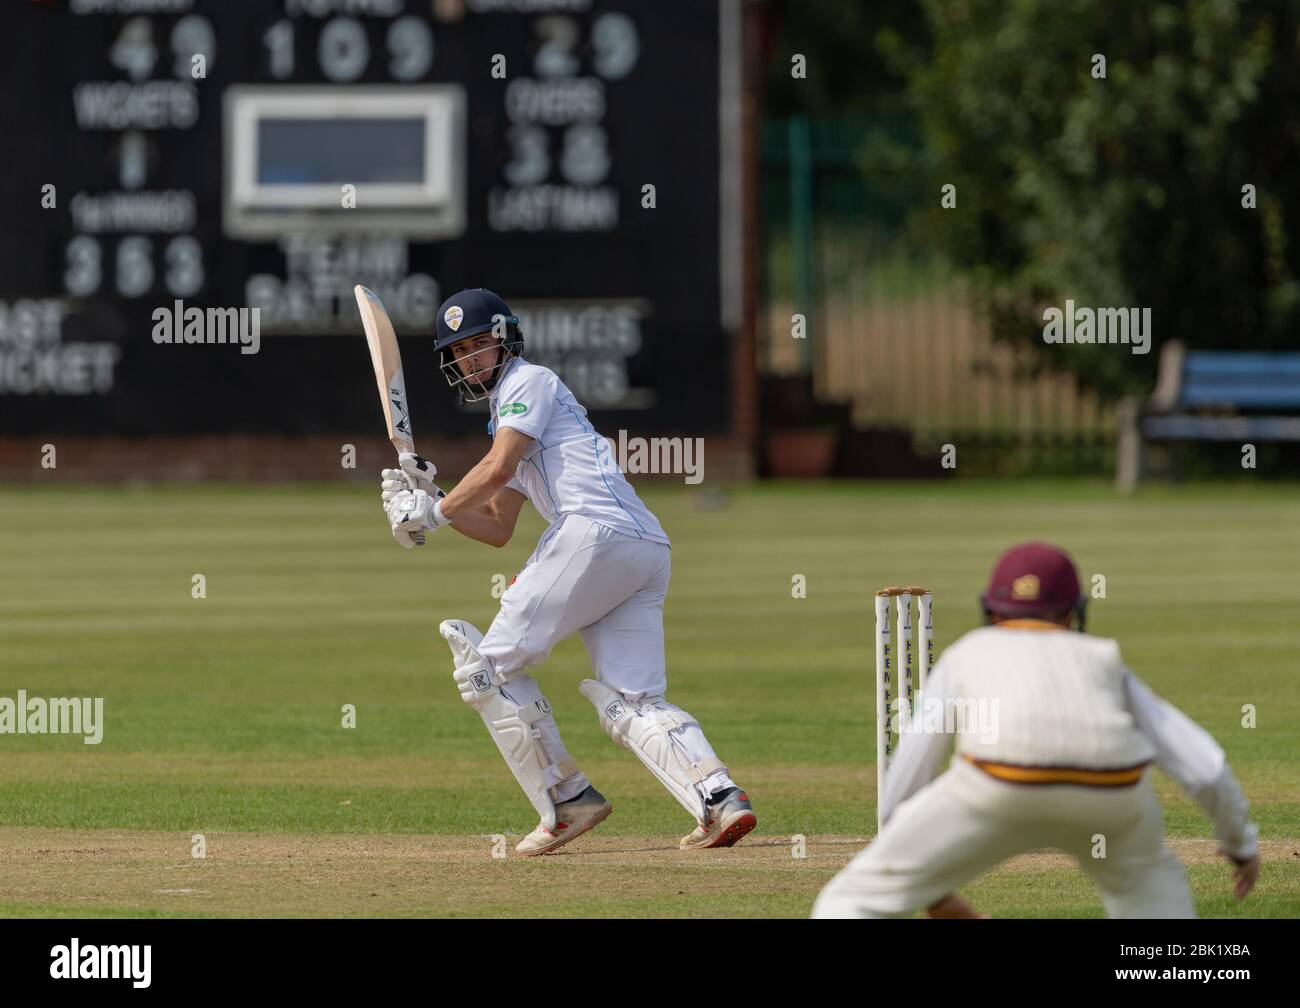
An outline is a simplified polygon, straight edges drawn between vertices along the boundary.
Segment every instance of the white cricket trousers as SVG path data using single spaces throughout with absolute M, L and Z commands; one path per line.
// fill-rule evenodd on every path
M 1109 918 L 1191 918 L 1195 916 L 1185 868 L 1165 845 L 1161 809 L 1146 771 L 1138 784 L 1121 788 L 1093 788 L 1075 785 L 1018 785 L 998 780 L 957 757 L 946 772 L 900 805 L 873 842 L 823 888 L 812 909 L 813 918 L 904 918 L 928 907 L 1014 855 L 1053 847 L 1071 856 L 1098 888 Z M 1093 856 L 1101 850 L 1098 836 L 1105 838 L 1104 857 Z
M 621 693 L 632 709 L 650 706 L 677 713 L 684 724 L 671 734 L 691 763 L 717 758 L 698 724 L 688 713 L 664 700 L 667 684 L 662 610 L 671 574 L 669 546 L 633 538 L 578 515 L 566 515 L 549 527 L 522 571 L 502 595 L 501 608 L 477 649 L 498 675 L 508 680 L 502 689 L 517 704 L 525 706 L 543 696 L 538 682 L 522 670 L 544 661 L 556 644 L 578 631 L 589 653 L 596 679 Z M 534 722 L 547 759 L 554 764 L 568 757 L 553 716 L 548 715 Z M 555 786 L 556 802 L 578 796 L 590 782 L 580 773 Z M 701 786 L 705 794 L 734 785 L 724 768 L 710 775 Z

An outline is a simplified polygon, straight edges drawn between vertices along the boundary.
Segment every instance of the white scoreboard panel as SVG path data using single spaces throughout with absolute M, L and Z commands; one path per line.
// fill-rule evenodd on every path
M 230 237 L 259 238 L 297 231 L 333 233 L 386 232 L 425 238 L 456 238 L 465 232 L 464 163 L 464 88 L 459 85 L 407 86 L 336 87 L 235 86 L 225 91 L 224 232 Z M 342 191 L 349 185 L 356 190 L 349 202 Z
M 482 422 L 455 409 L 421 350 L 443 296 L 465 286 L 489 286 L 507 297 L 523 319 L 528 356 L 556 368 L 606 425 L 701 434 L 726 432 L 732 413 L 731 343 L 737 311 L 737 0 L 13 0 L 0 8 L 0 26 L 10 43 L 0 130 L 9 150 L 0 171 L 6 225 L 0 238 L 0 409 L 4 433 L 300 433 L 369 430 L 375 417 L 351 287 L 362 282 L 381 296 L 408 348 L 417 429 L 476 433 Z M 220 346 L 160 345 L 150 340 L 152 311 L 180 300 L 187 306 L 260 308 L 262 349 L 246 356 Z

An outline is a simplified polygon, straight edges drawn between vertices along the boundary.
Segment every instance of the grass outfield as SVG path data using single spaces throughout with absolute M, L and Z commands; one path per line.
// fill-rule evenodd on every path
M 681 489 L 645 493 L 675 542 L 667 615 L 670 698 L 694 714 L 757 806 L 760 830 L 735 850 L 682 854 L 674 848 L 691 821 L 630 754 L 613 747 L 575 686 L 590 670 L 580 641 L 560 645 L 539 672 L 572 754 L 616 806 L 613 817 L 562 855 L 535 860 L 491 858 L 492 834 L 515 840 L 537 821 L 477 719 L 457 698 L 437 621 L 460 616 L 485 627 L 495 610 L 494 574 L 509 579 L 528 556 L 542 525 L 529 509 L 513 544 L 496 551 L 444 531 L 410 554 L 393 545 L 370 488 L 217 486 L 0 490 L 0 696 L 104 696 L 106 733 L 97 747 L 71 736 L 0 736 L 0 915 L 163 915 L 805 915 L 818 889 L 874 832 L 871 590 L 888 583 L 924 583 L 934 588 L 937 649 L 977 624 L 975 597 L 996 554 L 1012 541 L 1041 536 L 1068 546 L 1086 578 L 1103 573 L 1108 597 L 1091 603 L 1090 629 L 1120 639 L 1128 662 L 1151 686 L 1209 729 L 1227 750 L 1266 841 L 1262 882 L 1245 904 L 1230 901 L 1227 865 L 1215 861 L 1206 818 L 1162 776 L 1167 828 L 1188 864 L 1202 915 L 1300 917 L 1300 696 L 1294 662 L 1300 650 L 1300 511 L 1293 486 L 1154 487 L 1120 501 L 1101 483 L 763 485 L 737 493 L 716 510 Z M 1037 855 L 1014 862 L 965 890 L 983 910 L 1007 916 L 1100 916 L 1100 904 L 1080 872 L 1059 858 Z M 190 858 L 192 834 L 205 835 L 208 858 Z M 791 857 L 792 835 L 807 836 L 807 858 Z M 356 705 L 356 728 L 340 727 L 342 705 Z M 194 574 L 206 576 L 207 598 L 190 597 Z M 1256 705 L 1257 726 L 1241 727 L 1244 704 Z M 792 598 L 793 576 L 806 577 L 807 598 Z

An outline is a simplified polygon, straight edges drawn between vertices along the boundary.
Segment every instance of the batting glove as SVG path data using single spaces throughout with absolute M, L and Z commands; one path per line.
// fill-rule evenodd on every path
M 398 455 L 399 467 L 407 478 L 409 489 L 414 490 L 423 490 L 430 493 L 434 493 L 433 481 L 437 473 L 436 466 L 429 460 L 417 454 L 408 452 L 403 452 Z
M 420 490 L 438 499 L 447 495 L 432 482 L 426 481 L 420 486 L 411 486 L 412 478 L 409 474 L 400 469 L 386 468 L 381 471 L 381 499 L 386 509 L 389 502 L 400 492 Z
M 383 505 L 396 541 L 404 548 L 411 549 L 416 543 L 416 537 L 424 533 L 434 531 L 451 520 L 442 516 L 440 508 L 441 496 L 435 497 L 425 491 L 404 489 L 395 492 Z

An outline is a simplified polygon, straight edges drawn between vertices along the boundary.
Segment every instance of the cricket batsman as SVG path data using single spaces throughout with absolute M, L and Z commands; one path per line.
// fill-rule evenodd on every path
M 1219 746 L 1209 734 L 1138 680 L 1122 661 L 1117 642 L 1083 633 L 1085 601 L 1072 560 L 1058 548 L 1036 542 L 1013 547 L 998 560 L 982 599 L 989 625 L 968 632 L 941 656 L 918 704 L 942 699 L 945 710 L 970 709 L 980 700 L 997 712 L 994 731 L 955 719 L 955 754 L 946 772 L 938 773 L 952 734 L 905 731 L 884 779 L 880 833 L 821 891 L 811 914 L 817 918 L 905 917 L 925 908 L 932 917 L 978 917 L 955 890 L 1015 854 L 1052 847 L 1071 855 L 1100 891 L 1109 918 L 1190 918 L 1195 916 L 1185 869 L 1165 844 L 1161 809 L 1149 777 L 1153 763 L 1169 774 L 1209 817 L 1222 853 L 1232 864 L 1236 898 L 1248 894 L 1259 874 L 1257 829 L 1249 820 L 1247 802 Z
M 448 495 L 433 485 L 434 464 L 412 453 L 399 456 L 399 469 L 383 470 L 382 500 L 397 542 L 410 549 L 415 535 L 449 526 L 469 538 L 500 548 L 510 541 L 525 499 L 549 522 L 527 564 L 502 594 L 501 608 L 485 634 L 461 619 L 441 622 L 440 632 L 450 647 L 460 696 L 479 713 L 512 774 L 540 816 L 540 824 L 515 847 L 524 856 L 554 851 L 605 820 L 612 807 L 569 756 L 542 688 L 526 670 L 544 660 L 556 644 L 577 632 L 582 636 L 596 675 L 579 686 L 611 739 L 631 751 L 694 819 L 697 827 L 679 843 L 682 849 L 730 847 L 755 827 L 757 820 L 746 794 L 735 784 L 693 716 L 668 701 L 662 612 L 670 576 L 670 543 L 659 522 L 638 497 L 615 462 L 607 441 L 594 430 L 585 409 L 553 371 L 525 360 L 519 321 L 501 297 L 482 288 L 461 291 L 442 303 L 436 323 L 436 351 L 442 373 L 463 404 L 488 399 L 491 448 Z

